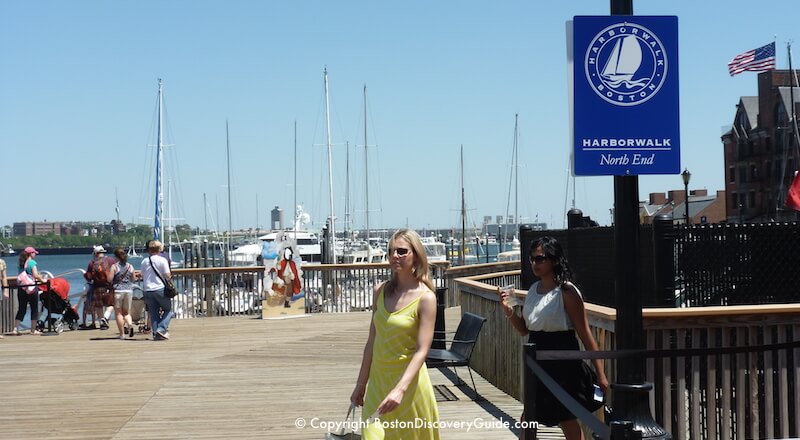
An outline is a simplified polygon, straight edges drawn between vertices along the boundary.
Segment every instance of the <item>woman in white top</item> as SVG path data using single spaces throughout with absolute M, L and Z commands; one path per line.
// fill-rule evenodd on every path
M 114 298 L 114 306 L 116 317 L 116 321 L 119 333 L 119 339 L 124 339 L 126 335 L 132 339 L 134 335 L 134 328 L 130 312 L 132 301 L 132 296 L 135 277 L 135 271 L 132 265 L 127 262 L 127 254 L 124 249 L 119 247 L 114 250 L 114 254 L 118 261 L 109 270 L 109 274 L 108 278 L 113 286 Z
M 532 244 L 530 258 L 534 274 L 540 279 L 529 288 L 521 316 L 516 315 L 507 300 L 510 292 L 501 292 L 502 306 L 511 324 L 520 335 L 529 337 L 529 341 L 535 343 L 538 350 L 579 350 L 577 335 L 587 350 L 596 351 L 598 348 L 589 327 L 583 300 L 578 289 L 571 281 L 572 275 L 560 244 L 553 237 L 542 237 Z M 567 440 L 583 440 L 583 434 L 575 416 L 557 400 L 544 385 L 540 384 L 536 389 L 536 413 L 527 419 L 549 426 L 559 425 Z M 581 391 L 586 377 L 583 360 L 558 360 L 554 361 L 539 361 L 542 368 L 570 394 L 574 396 Z M 597 383 L 605 394 L 609 384 L 604 372 L 602 360 L 596 358 L 593 362 L 597 377 Z

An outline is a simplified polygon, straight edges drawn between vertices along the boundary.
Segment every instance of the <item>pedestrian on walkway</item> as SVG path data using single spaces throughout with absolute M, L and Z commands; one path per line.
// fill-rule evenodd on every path
M 6 264 L 4 260 L 0 259 L 0 284 L 2 291 L 2 299 L 5 300 L 9 298 L 8 289 L 7 268 Z M 4 337 L 2 333 L 0 333 L 0 340 Z
M 30 305 L 30 332 L 34 335 L 39 335 L 42 333 L 37 330 L 37 322 L 39 318 L 39 289 L 36 283 L 46 283 L 46 281 L 40 274 L 37 267 L 37 263 L 34 258 L 38 253 L 36 249 L 30 246 L 25 248 L 19 257 L 19 274 L 17 278 L 18 287 L 17 292 L 19 306 L 15 319 L 15 325 L 12 334 L 19 335 L 19 327 L 26 314 L 26 310 Z
M 168 260 L 159 254 L 163 251 L 163 244 L 157 240 L 151 240 L 147 250 L 149 255 L 141 262 L 141 274 L 143 281 L 144 298 L 152 324 L 153 340 L 160 340 L 169 339 L 169 323 L 173 316 L 171 300 L 164 295 L 164 282 L 172 277 Z
M 135 275 L 135 271 L 132 265 L 127 262 L 127 254 L 123 248 L 118 247 L 114 250 L 114 254 L 118 261 L 111 267 L 109 277 L 111 281 L 112 289 L 114 297 L 114 309 L 116 316 L 116 321 L 119 332 L 119 339 L 123 339 L 127 336 L 133 339 L 134 333 L 134 328 L 130 313 Z
M 377 414 L 381 421 L 368 424 L 364 431 L 364 439 L 375 438 L 401 440 L 439 440 L 438 409 L 425 361 L 432 342 L 436 311 L 436 298 L 424 247 L 417 233 L 409 229 L 401 229 L 394 233 L 388 244 L 388 253 L 392 275 L 388 282 L 375 286 L 373 296 L 373 315 L 356 385 L 351 395 L 351 403 L 363 406 L 362 414 L 365 419 Z
M 545 236 L 536 241 L 531 245 L 530 259 L 534 275 L 540 279 L 529 288 L 522 310 L 522 316 L 518 316 L 509 301 L 512 292 L 498 288 L 502 307 L 512 326 L 520 335 L 525 336 L 541 350 L 579 350 L 577 335 L 587 350 L 597 351 L 598 347 L 589 327 L 583 300 L 580 292 L 573 282 L 573 276 L 561 245 L 554 238 Z M 548 426 L 559 426 L 567 440 L 583 440 L 583 434 L 577 419 L 544 385 L 539 385 L 536 394 L 536 414 L 529 414 L 524 418 Z M 542 368 L 575 399 L 580 394 L 585 394 L 586 377 L 590 375 L 589 366 L 581 360 L 539 361 Z M 597 377 L 597 384 L 604 394 L 609 384 L 604 372 L 602 360 L 594 358 L 593 362 Z

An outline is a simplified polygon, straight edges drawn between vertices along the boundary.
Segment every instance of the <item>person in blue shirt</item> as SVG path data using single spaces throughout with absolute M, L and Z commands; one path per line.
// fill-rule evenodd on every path
M 15 319 L 15 325 L 12 332 L 15 336 L 19 334 L 19 327 L 26 314 L 26 310 L 30 305 L 31 334 L 36 335 L 42 334 L 36 328 L 36 323 L 39 318 L 38 296 L 39 290 L 38 286 L 31 286 L 35 283 L 46 283 L 46 280 L 39 273 L 34 257 L 39 252 L 34 248 L 29 246 L 25 248 L 19 257 L 19 275 L 17 279 L 18 285 L 24 286 L 17 289 L 18 302 L 19 306 Z

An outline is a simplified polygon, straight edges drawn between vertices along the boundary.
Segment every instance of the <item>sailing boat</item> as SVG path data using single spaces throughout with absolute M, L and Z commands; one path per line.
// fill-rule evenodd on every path
M 642 61 L 642 51 L 636 36 L 629 35 L 624 37 L 618 38 L 604 67 L 602 73 L 603 78 L 609 81 L 608 85 L 613 88 L 617 88 L 624 84 L 629 88 L 636 83 L 632 81 L 634 75 L 641 65 Z
M 141 258 L 141 255 L 136 252 L 135 245 L 135 238 L 134 238 L 131 245 L 128 249 L 127 254 L 128 259 L 135 258 Z

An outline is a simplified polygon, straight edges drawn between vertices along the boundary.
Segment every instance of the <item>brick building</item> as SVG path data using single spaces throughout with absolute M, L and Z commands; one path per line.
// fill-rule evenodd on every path
M 773 70 L 758 74 L 758 96 L 741 96 L 737 105 L 732 128 L 720 137 L 724 146 L 726 194 L 728 198 L 726 213 L 728 222 L 751 222 L 790 221 L 798 219 L 795 211 L 784 208 L 785 198 L 795 172 L 800 164 L 797 138 L 791 127 L 792 106 L 796 112 L 800 101 L 800 89 L 788 70 Z
M 652 224 L 653 218 L 659 215 L 671 215 L 674 223 L 685 223 L 687 204 L 685 190 L 673 190 L 666 193 L 650 193 L 649 200 L 640 202 L 640 223 L 645 224 Z M 709 196 L 706 189 L 690 190 L 688 204 L 689 223 L 693 224 L 720 223 L 726 221 L 726 198 L 725 191 L 717 191 L 716 195 Z
M 12 228 L 13 236 L 29 236 L 53 234 L 54 235 L 63 235 L 98 236 L 107 231 L 111 231 L 114 235 L 126 232 L 127 229 L 124 223 L 113 220 L 107 224 L 99 222 L 14 222 Z
M 48 234 L 61 235 L 61 222 L 15 222 L 12 227 L 14 236 L 23 236 L 46 235 Z

